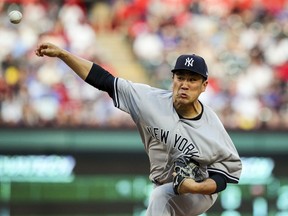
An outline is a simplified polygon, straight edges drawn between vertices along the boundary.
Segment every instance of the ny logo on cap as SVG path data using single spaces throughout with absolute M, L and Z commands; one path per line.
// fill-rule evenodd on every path
M 189 66 L 193 67 L 193 65 L 194 59 L 192 58 L 188 58 L 190 57 L 186 58 L 185 66 Z

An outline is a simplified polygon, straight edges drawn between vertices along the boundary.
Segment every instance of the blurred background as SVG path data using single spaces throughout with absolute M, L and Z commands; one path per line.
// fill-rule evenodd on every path
M 265 216 L 269 215 L 288 216 L 288 179 L 286 166 L 288 158 L 288 0 L 108 0 L 104 1 L 80 0 L 5 0 L 0 0 L 0 216 L 34 216 L 47 215 L 51 216 L 126 215 L 144 215 L 151 187 L 148 177 L 149 163 L 134 124 L 128 115 L 116 109 L 108 95 L 91 87 L 75 75 L 67 66 L 57 59 L 36 57 L 34 51 L 40 42 L 52 42 L 82 57 L 98 63 L 116 76 L 166 89 L 170 88 L 172 75 L 170 71 L 179 55 L 185 53 L 194 53 L 205 57 L 209 72 L 209 86 L 200 99 L 213 108 L 219 116 L 242 156 L 244 168 L 240 184 L 230 186 L 222 193 L 214 207 L 206 215 L 236 216 L 241 215 Z M 12 10 L 20 10 L 23 15 L 22 23 L 16 25 L 9 22 L 8 13 Z

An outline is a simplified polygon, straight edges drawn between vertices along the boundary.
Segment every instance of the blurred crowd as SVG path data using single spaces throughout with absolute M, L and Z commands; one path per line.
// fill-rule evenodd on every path
M 18 0 L 0 2 L 0 127 L 82 127 L 133 128 L 134 124 L 128 115 L 116 109 L 107 94 L 96 90 L 82 81 L 65 65 L 57 59 L 35 57 L 34 50 L 41 41 L 50 41 L 84 58 L 97 62 L 116 76 L 119 72 L 109 66 L 101 54 L 105 48 L 96 40 L 99 33 L 116 33 L 126 38 L 135 56 L 146 71 L 152 86 L 170 89 L 172 75 L 170 71 L 178 55 L 185 53 L 195 53 L 204 57 L 208 65 L 209 75 L 209 83 L 207 91 L 200 98 L 215 110 L 223 122 L 227 129 L 253 130 L 257 129 L 288 130 L 288 0 L 245 0 L 239 1 L 221 0 L 126 0 L 94 1 L 68 0 L 64 1 Z M 19 9 L 23 14 L 23 21 L 17 25 L 10 24 L 6 14 L 13 9 Z

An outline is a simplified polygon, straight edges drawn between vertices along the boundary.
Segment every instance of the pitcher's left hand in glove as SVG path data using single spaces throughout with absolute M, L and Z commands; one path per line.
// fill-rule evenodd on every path
M 200 167 L 198 163 L 195 161 L 189 158 L 184 158 L 186 157 L 182 156 L 178 158 L 177 158 L 173 165 L 175 165 L 174 170 L 175 174 L 173 180 L 173 189 L 175 193 L 175 194 L 179 194 L 179 189 L 181 185 L 184 181 L 185 179 L 190 178 L 194 179 L 196 182 L 200 182 L 207 178 L 208 177 L 208 173 L 206 167 Z

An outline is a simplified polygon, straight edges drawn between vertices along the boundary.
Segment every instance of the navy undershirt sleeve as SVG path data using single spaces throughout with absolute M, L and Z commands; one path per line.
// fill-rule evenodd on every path
M 210 172 L 210 178 L 214 180 L 216 183 L 217 187 L 214 193 L 217 193 L 222 191 L 226 189 L 227 185 L 227 181 L 224 175 L 217 173 L 213 173 L 211 174 Z
M 113 97 L 114 87 L 114 81 L 115 77 L 110 73 L 104 69 L 100 66 L 94 63 L 88 75 L 84 81 L 91 85 L 100 90 L 105 91 L 108 93 L 111 98 Z

